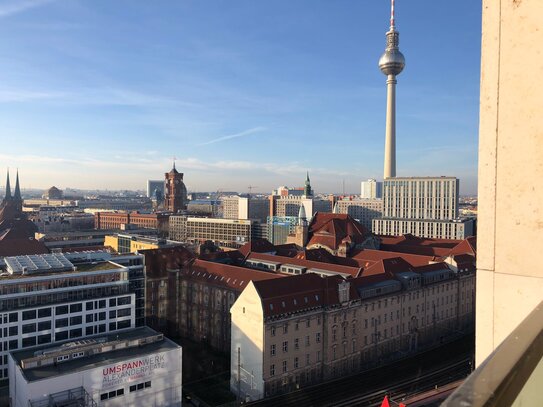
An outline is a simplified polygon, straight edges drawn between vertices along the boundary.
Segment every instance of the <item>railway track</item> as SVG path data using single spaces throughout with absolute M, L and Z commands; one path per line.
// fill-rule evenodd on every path
M 470 372 L 470 363 L 472 350 L 460 347 L 460 350 L 447 349 L 447 354 L 441 349 L 426 352 L 417 356 L 394 364 L 330 382 L 326 382 L 291 393 L 250 403 L 246 406 L 256 407 L 277 406 L 315 407 L 380 406 L 385 393 L 395 401 L 408 397 L 413 394 L 422 392 L 465 378 Z M 449 355 L 448 359 L 444 359 L 444 355 Z

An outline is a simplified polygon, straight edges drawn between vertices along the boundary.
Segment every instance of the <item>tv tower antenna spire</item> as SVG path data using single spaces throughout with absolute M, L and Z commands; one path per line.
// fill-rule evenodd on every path
M 399 48 L 399 33 L 395 28 L 394 0 L 391 0 L 391 5 L 390 28 L 386 35 L 386 47 L 385 51 L 379 60 L 379 67 L 383 74 L 387 75 L 387 99 L 386 120 L 385 143 L 384 166 L 384 178 L 396 177 L 396 101 L 396 76 L 401 73 L 405 65 L 405 59 Z

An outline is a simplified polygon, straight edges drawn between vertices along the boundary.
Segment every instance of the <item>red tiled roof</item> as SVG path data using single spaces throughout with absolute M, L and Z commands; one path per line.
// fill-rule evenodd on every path
M 371 265 L 362 272 L 362 276 L 367 276 L 379 274 L 396 274 L 394 273 L 413 271 L 413 267 L 407 261 L 400 257 L 394 257 L 392 258 L 383 259 Z
M 152 277 L 162 276 L 169 270 L 177 270 L 189 264 L 194 258 L 194 254 L 182 246 L 174 246 L 174 247 L 154 249 L 137 250 L 139 253 L 144 255 L 145 258 L 146 274 Z
M 220 263 L 210 262 L 198 259 L 193 262 L 190 266 L 182 271 L 184 276 L 193 279 L 204 281 L 208 284 L 227 287 L 236 291 L 241 292 L 247 286 L 250 281 L 258 281 L 282 278 L 286 278 L 287 276 L 270 272 L 256 270 L 243 267 L 224 264 Z
M 378 250 L 368 249 L 361 249 L 353 253 L 352 257 L 360 261 L 360 263 L 368 262 L 372 263 L 383 259 L 397 257 L 401 257 L 412 265 L 415 266 L 428 264 L 429 262 L 437 260 L 435 256 L 429 256 L 407 253 L 403 253 L 399 252 Z
M 307 246 L 316 245 L 320 245 L 328 247 L 333 250 L 336 250 L 342 242 L 354 242 L 355 244 L 362 243 L 368 233 L 362 225 L 347 214 L 340 214 L 317 212 L 310 223 L 308 231 L 309 239 Z
M 362 270 L 358 267 L 353 267 L 336 264 L 326 263 L 301 259 L 295 257 L 293 258 L 262 253 L 252 253 L 246 258 L 275 262 L 283 264 L 290 264 L 302 266 L 302 267 L 319 269 L 332 272 L 343 273 L 356 277 L 360 272 Z

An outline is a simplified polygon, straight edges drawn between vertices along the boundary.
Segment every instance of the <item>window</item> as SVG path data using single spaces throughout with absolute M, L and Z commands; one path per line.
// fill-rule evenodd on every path
M 286 323 L 283 327 L 283 333 L 286 334 L 288 333 L 288 326 Z
M 10 313 L 9 316 L 9 322 L 17 322 L 18 320 L 18 313 L 14 312 L 15 313 Z
M 310 346 L 310 337 L 308 334 L 305 339 L 305 346 Z
M 68 339 L 68 331 L 61 331 L 63 332 L 59 332 L 55 333 L 55 341 L 60 341 Z
M 68 306 L 66 305 L 62 306 L 57 306 L 55 310 L 56 314 L 56 315 L 60 315 L 67 314 L 68 312 Z
M 309 328 L 310 326 L 310 320 L 309 318 L 306 322 L 306 327 Z
M 283 346 L 282 344 L 283 352 L 288 352 L 288 341 L 283 341 Z
M 274 344 L 273 343 L 270 347 L 270 354 L 271 356 L 275 356 L 276 352 L 276 345 Z
M 117 311 L 117 316 L 118 318 L 123 317 L 130 316 L 131 314 L 131 309 L 129 308 L 125 308 Z
M 332 330 L 332 341 L 336 341 L 337 339 L 337 328 L 334 327 Z
M 94 308 L 94 304 L 91 300 L 90 302 L 87 302 L 86 305 L 86 310 L 93 310 Z
M 318 332 L 316 334 L 316 342 L 319 343 L 320 343 L 321 339 L 321 334 L 322 333 Z
M 70 313 L 82 312 L 82 304 L 80 303 L 76 303 L 78 304 L 74 304 L 70 305 Z
M 36 332 L 36 324 L 34 323 L 30 323 L 32 324 L 26 324 L 22 326 L 22 332 L 23 334 Z
M 275 332 L 276 330 L 274 326 L 272 326 L 271 329 L 271 336 L 275 336 Z
M 39 335 L 38 338 L 38 344 L 43 344 L 50 343 L 51 341 L 51 335 L 49 334 L 45 334 L 43 335 Z
M 36 338 L 34 335 L 33 337 L 23 338 L 22 341 L 22 346 L 23 348 L 33 346 L 37 345 L 36 344 Z
M 18 334 L 18 326 L 11 326 L 13 327 L 9 327 L 8 332 L 8 336 L 17 336 Z
M 80 328 L 78 329 L 74 329 L 70 330 L 70 338 L 82 337 L 82 329 Z
M 38 318 L 50 317 L 51 315 L 51 308 L 41 308 L 43 309 L 38 309 Z
M 105 320 L 106 318 L 106 313 L 104 312 L 100 312 L 98 315 L 98 320 Z
M 282 363 L 282 369 L 283 373 L 286 373 L 288 369 L 287 368 L 287 362 L 285 359 Z
M 275 366 L 276 365 L 272 364 L 270 366 L 270 376 L 274 376 L 275 374 Z
M 25 320 L 36 319 L 36 310 L 29 310 L 27 311 L 23 311 L 22 315 L 22 319 Z
M 306 354 L 306 364 L 307 366 L 310 365 L 310 354 Z
M 294 362 L 294 367 L 296 370 L 299 366 L 299 358 L 297 357 L 295 357 Z
M 73 317 L 70 317 L 70 325 L 78 325 L 82 324 L 82 316 L 77 316 Z
M 297 350 L 299 349 L 299 338 L 295 338 L 295 343 L 294 347 L 296 351 Z
M 68 318 L 63 318 L 61 319 L 57 319 L 55 322 L 55 328 L 64 327 L 68 326 Z

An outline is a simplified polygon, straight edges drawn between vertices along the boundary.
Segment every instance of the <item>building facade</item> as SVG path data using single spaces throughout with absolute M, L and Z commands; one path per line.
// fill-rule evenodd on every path
M 144 288 L 142 283 L 143 275 L 142 264 L 122 266 L 112 261 L 102 261 L 89 254 L 73 254 L 69 260 L 64 254 L 56 254 L 8 257 L 4 259 L 6 266 L 4 275 L 0 276 L 0 314 L 4 331 L 2 337 L 3 346 L 0 355 L 0 379 L 7 379 L 7 352 L 41 345 L 65 341 L 69 339 L 80 339 L 90 335 L 103 334 L 136 327 L 136 295 L 142 302 Z M 131 273 L 130 267 L 140 269 L 139 273 L 135 270 Z M 80 256 L 83 260 L 79 263 L 75 256 Z
M 373 220 L 372 229 L 375 234 L 382 235 L 395 235 L 411 233 L 416 236 L 443 239 L 463 239 L 474 234 L 474 221 L 470 219 L 460 219 L 458 215 L 459 181 L 456 177 L 398 177 L 385 180 L 383 184 L 383 218 Z
M 94 225 L 95 229 L 121 229 L 121 225 L 134 225 L 143 228 L 153 229 L 166 234 L 168 230 L 168 224 L 169 214 L 149 214 L 121 212 L 97 212 L 94 216 Z
M 257 223 L 256 221 L 243 219 L 229 219 L 207 218 L 180 216 L 170 216 L 170 221 L 169 238 L 174 241 L 196 243 L 208 240 L 215 242 L 218 246 L 234 247 L 238 247 L 249 241 L 253 238 L 253 228 Z
M 383 199 L 367 199 L 347 199 L 337 200 L 334 207 L 334 212 L 340 214 L 348 214 L 359 222 L 369 230 L 372 230 L 372 223 L 374 219 L 381 218 L 383 213 Z
M 261 199 L 237 196 L 221 197 L 222 215 L 223 219 L 245 219 L 257 220 L 261 223 L 265 223 L 267 217 L 269 213 L 269 209 L 270 201 L 267 199 Z
M 374 179 L 369 179 L 366 181 L 361 181 L 361 193 L 360 198 L 365 199 L 377 199 L 382 198 L 382 191 L 383 183 L 379 182 Z
M 254 400 L 291 391 L 327 380 L 336 379 L 378 366 L 409 354 L 414 354 L 473 331 L 475 274 L 471 271 L 453 272 L 444 262 L 416 268 L 407 266 L 396 271 L 345 280 L 335 277 L 324 278 L 314 274 L 295 275 L 288 280 L 276 280 L 253 282 L 248 285 L 232 307 L 231 390 L 236 394 L 240 388 L 242 399 Z M 388 266 L 396 269 L 391 258 Z
M 46 345 L 29 350 L 22 350 L 11 354 L 9 362 L 11 406 L 17 407 L 74 406 L 88 407 L 99 406 L 107 407 L 118 406 L 159 406 L 180 407 L 182 403 L 181 385 L 182 381 L 182 354 L 181 347 L 168 339 L 162 334 L 145 327 L 116 334 L 94 336 L 81 341 L 73 341 L 62 346 Z

